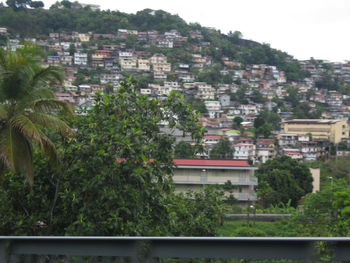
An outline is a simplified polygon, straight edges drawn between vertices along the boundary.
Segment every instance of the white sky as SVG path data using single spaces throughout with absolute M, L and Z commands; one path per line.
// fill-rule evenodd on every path
M 243 34 L 243 38 L 269 44 L 273 47 L 287 52 L 298 59 L 307 59 L 311 57 L 333 61 L 339 61 L 350 60 L 350 0 L 219 0 L 215 1 L 181 0 L 135 0 L 117 1 L 107 0 L 103 1 L 91 0 L 79 0 L 79 2 L 100 5 L 102 9 L 118 10 L 122 12 L 133 13 L 146 8 L 160 9 L 179 16 L 188 22 L 197 22 L 204 26 L 215 27 L 224 33 L 237 30 Z M 44 0 L 46 9 L 56 0 Z

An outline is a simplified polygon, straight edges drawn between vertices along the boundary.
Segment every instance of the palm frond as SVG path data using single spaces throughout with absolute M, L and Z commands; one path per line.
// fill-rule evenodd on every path
M 71 106 L 67 103 L 63 101 L 61 101 L 57 99 L 49 99 L 51 98 L 46 99 L 42 98 L 44 99 L 39 99 L 32 102 L 31 108 L 32 108 L 36 111 L 47 113 L 49 113 L 53 111 L 62 111 L 62 113 L 68 116 L 72 116 L 73 114 L 73 112 Z
M 29 84 L 30 86 L 34 87 L 38 87 L 44 86 L 49 83 L 62 83 L 63 81 L 63 77 L 61 68 L 52 66 L 50 66 L 46 68 L 40 68 L 33 76 L 32 80 Z
M 35 143 L 40 145 L 42 142 L 42 138 L 43 134 L 38 128 L 29 118 L 22 114 L 18 114 L 11 118 L 9 122 L 9 126 L 13 129 L 15 129 L 20 132 L 23 136 L 29 140 L 33 140 Z
M 31 95 L 31 98 L 33 101 L 39 99 L 52 99 L 56 98 L 55 94 L 52 89 L 44 87 L 40 87 L 42 88 L 38 88 L 32 91 L 30 95 Z
M 63 121 L 59 118 L 55 116 L 43 113 L 37 112 L 29 112 L 27 115 L 30 120 L 34 123 L 39 125 L 43 127 L 51 128 L 59 132 L 62 136 L 67 137 L 72 137 L 74 133 L 74 131 Z
M 32 147 L 29 141 L 16 129 L 10 126 L 5 127 L 7 128 L 1 130 L 0 135 L 0 165 L 3 171 L 6 166 L 11 172 L 15 173 L 19 172 L 23 174 L 27 177 L 30 184 L 34 183 L 33 182 Z
M 1 49 L 0 50 L 0 68 L 6 68 L 7 61 L 6 57 L 6 53 L 5 50 Z
M 14 156 L 14 167 L 16 172 L 19 172 L 27 177 L 28 180 L 30 185 L 32 185 L 34 180 L 33 177 L 33 163 L 32 148 L 31 144 L 20 132 L 15 129 L 13 131 L 13 137 L 14 143 L 13 141 L 14 150 L 13 148 Z
M 2 160 L 0 155 L 0 186 L 2 183 L 4 178 L 4 174 L 6 167 L 6 165 Z
M 22 134 L 24 138 L 37 144 L 44 153 L 50 160 L 50 161 L 56 170 L 60 166 L 60 162 L 54 145 L 50 139 L 41 131 L 37 127 L 29 118 L 24 115 L 17 115 L 11 119 L 11 127 Z
M 39 64 L 41 60 L 41 59 L 45 54 L 44 50 L 37 45 L 31 42 L 25 42 L 23 46 L 20 48 L 16 50 L 16 55 L 26 58 L 31 64 Z
M 8 105 L 6 104 L 0 104 L 0 121 L 2 120 L 6 120 L 8 117 Z M 0 122 L 0 126 L 1 128 L 1 124 Z
M 43 134 L 42 140 L 42 144 L 40 146 L 43 153 L 48 157 L 52 167 L 56 170 L 59 171 L 61 168 L 61 163 L 60 159 L 58 155 L 55 147 L 51 140 L 45 135 Z
M 6 99 L 16 99 L 16 100 L 28 95 L 30 91 L 28 89 L 28 82 L 31 80 L 34 73 L 33 69 L 29 63 L 23 58 L 17 57 L 13 55 L 7 55 L 7 61 L 6 68 L 3 68 L 1 79 L 1 88 L 2 96 Z
M 23 111 L 32 107 L 33 103 L 38 100 L 43 99 L 54 99 L 56 98 L 54 92 L 49 88 L 43 88 L 45 87 L 41 88 L 35 89 L 34 90 L 30 92 L 31 93 L 24 97 L 19 101 L 18 102 L 18 106 L 17 104 L 18 111 Z
M 15 169 L 14 167 L 13 156 L 13 151 L 11 130 L 9 126 L 4 126 L 0 131 L 0 162 L 2 163 L 12 171 L 16 170 Z

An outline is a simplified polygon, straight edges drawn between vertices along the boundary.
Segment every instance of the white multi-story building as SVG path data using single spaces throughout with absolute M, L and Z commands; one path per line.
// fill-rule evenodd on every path
M 286 147 L 296 147 L 298 143 L 298 134 L 278 134 L 277 139 L 278 137 L 278 143 L 279 147 L 283 148 Z
M 76 52 L 75 54 L 74 52 L 74 64 L 77 65 L 86 66 L 88 63 L 88 57 L 87 53 L 80 53 Z
M 209 111 L 207 112 L 212 111 L 219 111 L 221 109 L 221 105 L 219 101 L 204 101 L 206 108 Z
M 234 145 L 234 159 L 243 160 L 255 160 L 255 145 L 250 143 L 239 143 Z
M 120 80 L 122 76 L 119 74 L 101 74 L 100 79 L 101 84 L 105 84 L 110 83 L 116 84 L 119 83 Z
M 197 96 L 199 98 L 205 100 L 213 100 L 215 97 L 215 87 L 214 89 L 211 85 L 204 82 L 203 83 L 199 82 L 197 82 L 196 85 L 198 89 Z
M 242 116 L 251 115 L 258 115 L 260 111 L 260 107 L 259 107 L 256 105 L 246 104 L 248 105 L 242 104 L 240 105 L 239 105 L 238 109 L 240 112 Z

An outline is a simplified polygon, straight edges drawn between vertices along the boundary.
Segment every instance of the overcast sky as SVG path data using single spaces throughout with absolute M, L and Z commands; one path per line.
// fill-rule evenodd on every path
M 79 0 L 79 2 L 100 5 L 102 9 L 118 10 L 122 12 L 133 13 L 146 8 L 159 9 L 178 15 L 188 22 L 197 22 L 204 26 L 215 27 L 225 34 L 229 31 L 239 31 L 243 34 L 243 38 L 254 40 L 263 43 L 268 43 L 273 47 L 287 52 L 298 59 L 307 59 L 311 57 L 333 61 L 339 61 L 350 60 L 350 0 L 222 0 L 212 1 L 178 0 L 136 0 L 118 1 L 106 0 L 102 1 L 92 0 Z M 56 0 L 44 0 L 45 6 L 47 8 Z

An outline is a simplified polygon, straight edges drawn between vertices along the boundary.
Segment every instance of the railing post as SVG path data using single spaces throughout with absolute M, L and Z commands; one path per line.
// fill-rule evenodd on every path
M 0 262 L 6 262 L 6 241 L 4 240 L 0 240 Z

